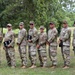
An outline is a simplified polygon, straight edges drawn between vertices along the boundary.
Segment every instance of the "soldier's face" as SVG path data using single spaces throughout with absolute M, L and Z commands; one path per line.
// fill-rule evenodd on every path
M 30 25 L 31 30 L 34 26 L 34 24 L 30 24 Z
M 7 26 L 8 31 L 9 31 L 13 28 L 11 26 Z
M 44 29 L 42 27 L 40 30 L 40 33 L 44 32 Z
M 20 25 L 19 28 L 21 29 L 25 26 L 22 25 Z
M 63 28 L 66 28 L 67 26 L 67 24 L 63 24 Z
M 50 26 L 51 29 L 54 28 L 55 25 L 53 24 L 51 25 Z

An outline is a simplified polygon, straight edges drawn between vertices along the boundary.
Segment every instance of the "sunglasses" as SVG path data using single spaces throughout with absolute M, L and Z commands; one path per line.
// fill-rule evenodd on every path
M 22 26 L 24 25 L 19 25 Z
M 29 24 L 32 25 L 34 24 Z
M 42 28 L 40 28 L 40 30 L 45 30 Z
M 12 26 L 8 26 L 6 27 L 10 27 Z
M 66 24 L 68 23 L 64 23 L 62 24 Z
M 53 25 L 55 24 L 51 24 L 49 25 Z

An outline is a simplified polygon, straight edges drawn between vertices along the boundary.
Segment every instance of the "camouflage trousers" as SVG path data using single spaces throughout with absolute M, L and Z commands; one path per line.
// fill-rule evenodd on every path
M 47 56 L 46 49 L 40 49 L 42 50 L 38 50 L 38 54 L 40 62 L 40 65 L 43 66 L 47 66 Z
M 0 66 L 1 64 L 1 41 L 0 43 Z
M 49 51 L 49 56 L 52 62 L 52 65 L 57 65 L 57 46 L 50 46 Z
M 15 59 L 15 52 L 14 48 L 6 48 L 5 50 L 7 62 L 8 66 L 16 66 Z
M 30 60 L 32 65 L 36 65 L 36 46 L 29 46 L 29 58 Z
M 22 66 L 26 66 L 27 62 L 27 50 L 25 45 L 23 46 L 19 46 L 19 51 L 22 64 Z
M 70 64 L 70 47 L 68 46 L 63 46 L 63 53 L 64 61 L 64 65 L 65 65 L 69 66 Z

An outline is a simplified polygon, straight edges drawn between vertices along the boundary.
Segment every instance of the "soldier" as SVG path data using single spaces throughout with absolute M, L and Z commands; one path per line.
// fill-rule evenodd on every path
M 29 68 L 35 68 L 36 66 L 36 47 L 38 36 L 37 30 L 34 26 L 34 21 L 30 21 L 30 28 L 28 34 L 28 39 L 27 37 L 29 49 L 29 58 L 31 62 L 31 65 L 33 65 Z
M 38 38 L 38 42 L 37 46 L 39 58 L 40 62 L 40 66 L 42 67 L 46 67 L 47 59 L 46 51 L 46 47 L 47 35 L 45 31 L 44 33 L 44 26 L 40 26 L 40 34 L 38 35 L 39 37 Z
M 51 68 L 55 68 L 57 64 L 57 56 L 56 58 L 57 54 L 57 36 L 58 32 L 56 28 L 55 29 L 55 25 L 52 21 L 50 24 L 50 30 L 48 32 L 48 38 L 49 50 L 49 55 L 52 62 L 52 64 Z
M 0 44 L 1 44 L 3 39 L 3 35 L 1 31 L 0 32 Z
M 24 23 L 22 22 L 20 22 L 19 26 L 20 30 L 18 34 L 17 44 L 19 48 L 20 57 L 22 61 L 22 65 L 21 68 L 26 68 L 27 58 L 27 51 L 26 46 L 27 42 L 26 44 L 27 40 L 27 32 L 25 28 L 24 27 Z
M 10 68 L 15 68 L 16 64 L 15 63 L 15 54 L 14 45 L 15 35 L 13 31 L 12 30 L 12 25 L 11 24 L 7 24 L 7 27 L 8 31 L 5 35 L 4 40 L 4 48 L 6 53 L 6 57 L 8 66 L 12 67 Z
M 64 21 L 63 24 L 63 29 L 62 27 L 59 39 L 60 43 L 62 40 L 63 44 L 61 48 L 64 61 L 64 64 L 63 69 L 65 69 L 69 68 L 70 62 L 70 41 L 71 35 L 71 31 L 68 27 L 68 25 L 67 21 Z
M 73 39 L 72 43 L 74 54 L 75 56 L 75 29 L 74 27 L 73 34 Z M 75 27 L 75 23 L 73 26 Z
M 0 65 L 1 63 L 1 46 L 3 38 L 3 35 L 1 31 L 0 32 Z

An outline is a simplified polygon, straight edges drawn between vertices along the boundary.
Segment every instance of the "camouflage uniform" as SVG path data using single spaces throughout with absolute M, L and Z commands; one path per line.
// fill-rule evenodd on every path
M 32 40 L 31 44 L 30 42 L 28 42 L 29 50 L 29 58 L 31 62 L 32 65 L 35 65 L 36 63 L 36 50 L 37 52 L 36 47 L 38 36 L 37 29 L 34 27 L 32 30 L 30 27 L 28 34 L 28 35 L 32 36 L 31 42 Z
M 18 34 L 17 44 L 18 43 L 19 45 L 20 43 L 19 48 L 20 57 L 22 61 L 22 66 L 26 66 L 27 62 L 27 51 L 26 46 L 27 42 L 26 44 L 27 40 L 26 37 L 27 39 L 27 33 L 26 28 L 25 30 L 24 28 L 20 30 Z
M 68 27 L 66 28 L 62 28 L 59 39 L 61 39 L 63 42 L 63 47 L 61 48 L 63 51 L 63 55 L 62 53 L 64 60 L 64 66 L 69 66 L 70 62 L 70 39 L 71 35 L 71 31 Z
M 56 28 L 52 28 L 54 29 L 50 29 L 48 32 L 48 41 L 50 44 L 49 51 L 49 55 L 52 62 L 52 65 L 56 66 L 57 64 L 57 56 L 56 58 L 57 52 L 57 35 L 58 33 Z
M 73 39 L 72 43 L 74 50 L 75 48 L 75 28 L 73 31 Z
M 47 36 L 46 32 L 42 32 L 44 33 L 40 33 L 38 36 L 38 44 L 40 47 L 38 49 L 38 53 L 40 62 L 40 66 L 46 66 L 47 62 L 47 57 L 46 50 L 46 46 Z M 44 29 L 44 27 L 43 26 L 39 27 Z
M 1 59 L 1 46 L 3 38 L 3 35 L 1 31 L 0 32 L 0 59 Z M 0 64 L 1 64 L 1 60 L 0 60 Z
M 14 36 L 14 32 L 12 30 L 8 31 L 5 35 L 4 40 L 4 42 L 7 41 L 12 40 L 10 44 L 8 45 L 11 47 L 7 48 L 9 47 L 5 47 L 6 57 L 8 65 L 9 66 L 14 66 L 15 67 L 16 66 L 15 61 L 15 56 L 14 43 L 15 37 Z M 10 24 L 9 23 L 9 25 L 10 25 Z
M 3 37 L 3 35 L 1 31 L 0 32 L 0 43 L 2 43 Z

